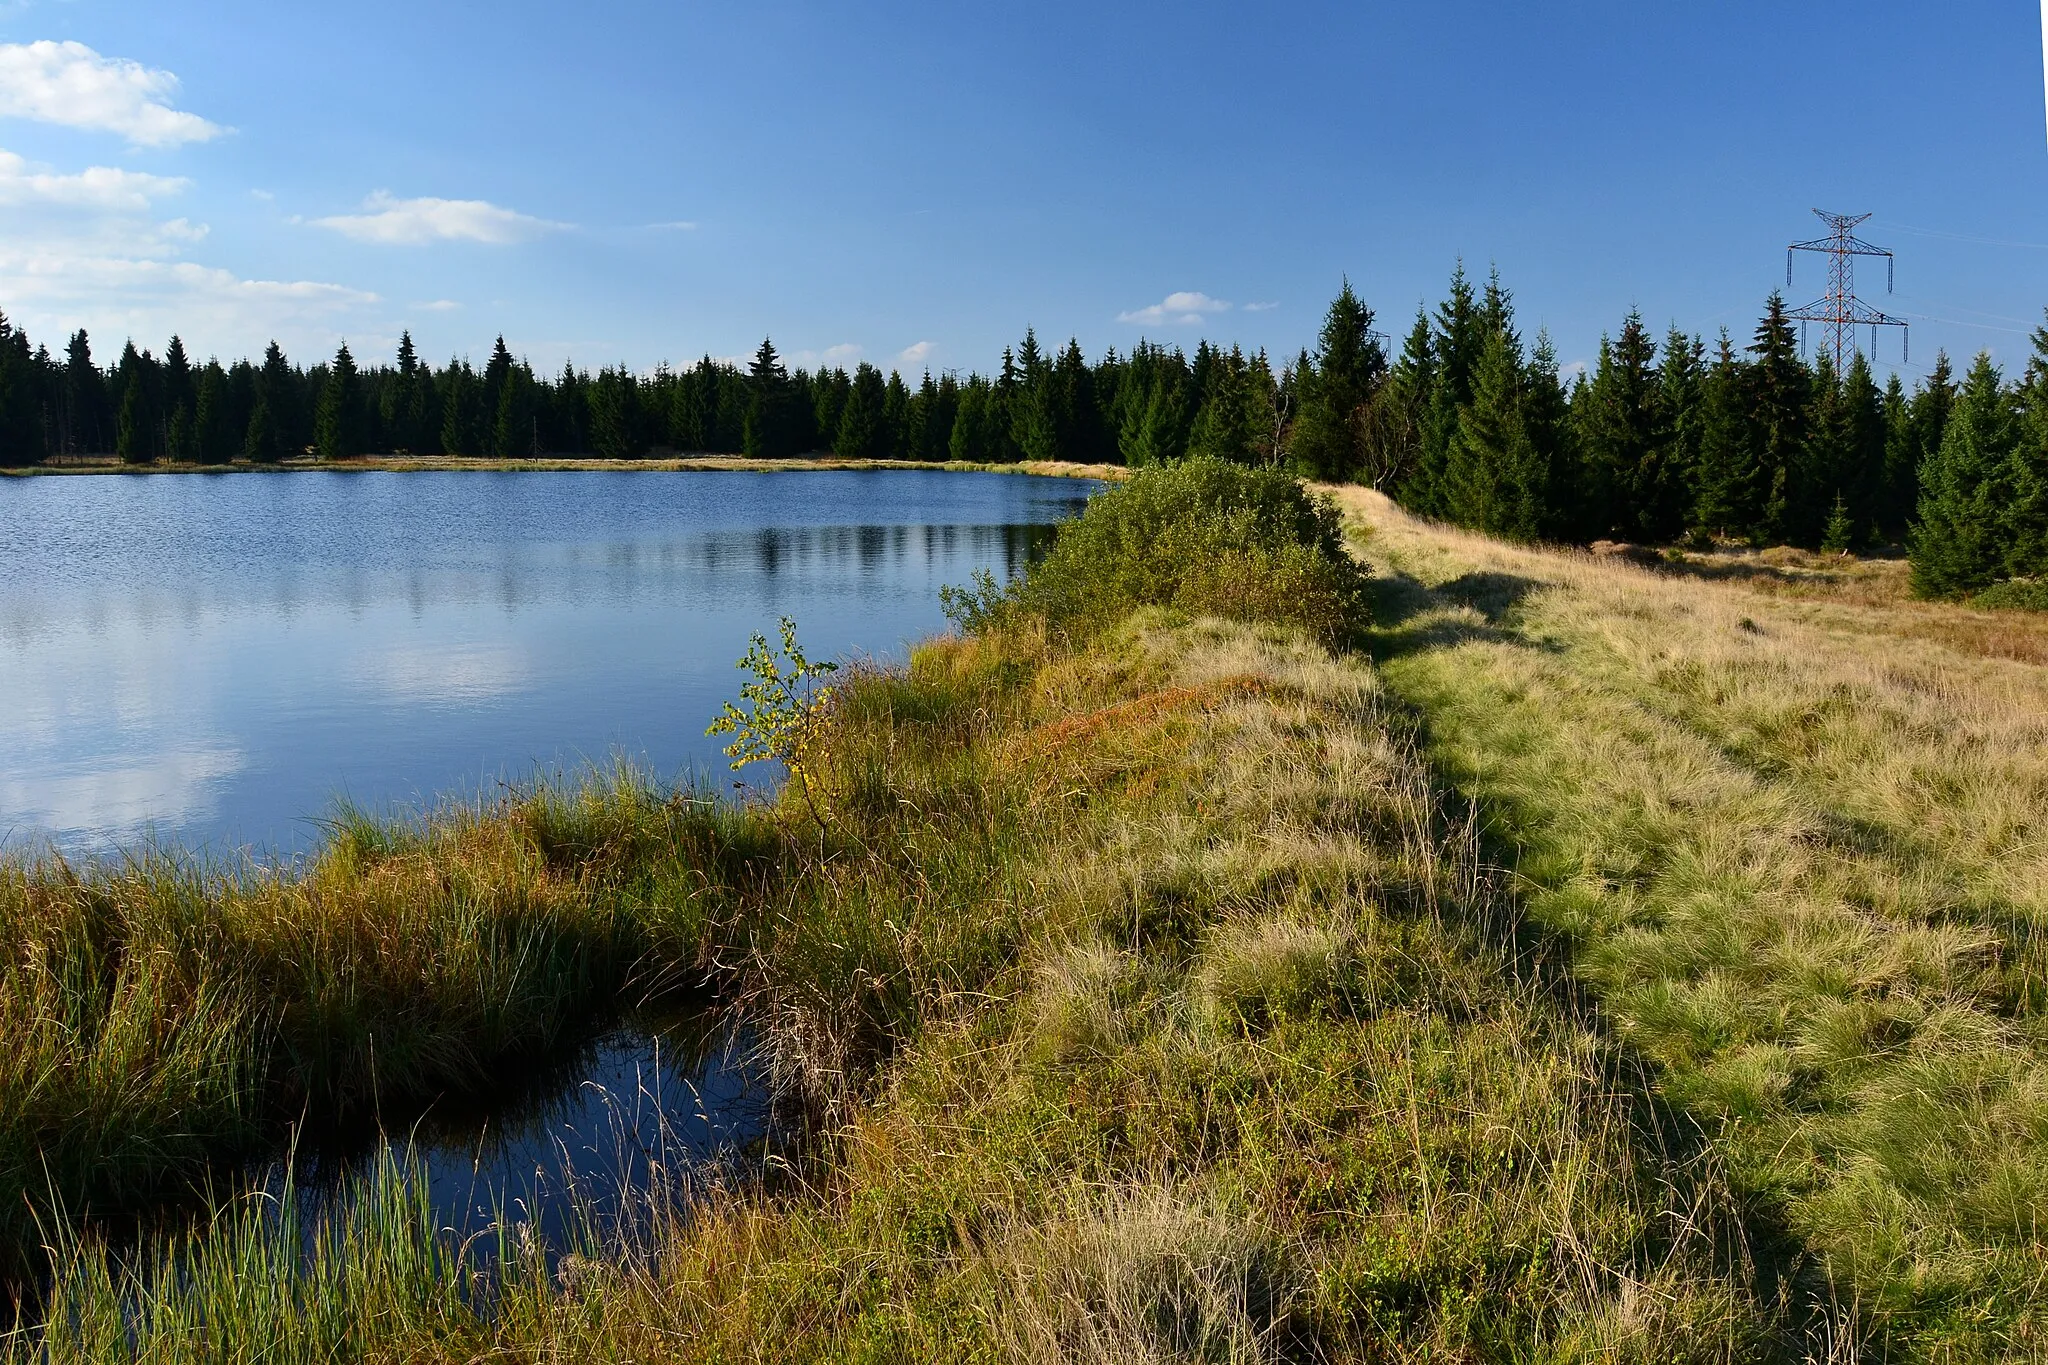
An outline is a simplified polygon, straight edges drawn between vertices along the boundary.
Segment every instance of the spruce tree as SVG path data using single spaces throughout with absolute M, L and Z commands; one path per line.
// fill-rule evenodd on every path
M 899 372 L 892 369 L 885 384 L 883 394 L 880 453 L 882 458 L 901 459 L 906 457 L 908 444 L 910 393 Z
M 2012 449 L 2003 481 L 2009 494 L 2000 522 L 2004 549 L 2003 576 L 2033 578 L 2048 575 L 2048 326 L 2037 327 L 2032 334 L 2033 353 L 2015 397 L 2017 410 Z
M 1331 482 L 1354 479 L 1363 467 L 1362 435 L 1364 414 L 1386 374 L 1386 358 L 1372 331 L 1373 311 L 1357 297 L 1347 278 L 1326 313 L 1312 362 L 1297 374 L 1300 407 L 1290 440 L 1290 455 L 1301 473 Z
M 278 432 L 267 398 L 258 391 L 244 435 L 243 452 L 246 459 L 253 463 L 275 463 L 281 456 L 281 446 Z
M 792 405 L 796 401 L 788 376 L 769 338 L 764 338 L 749 367 L 747 382 L 747 402 L 742 443 L 744 453 L 751 458 L 783 458 L 798 454 L 799 435 Z
M 1755 452 L 1761 500 L 1754 526 L 1746 528 L 1752 539 L 1762 544 L 1783 543 L 1801 516 L 1793 501 L 1803 492 L 1798 484 L 1807 456 L 1807 422 L 1811 375 L 1799 356 L 1796 336 L 1787 320 L 1782 296 L 1773 292 L 1749 350 L 1754 358 L 1745 371 L 1750 422 L 1749 440 Z
M 329 369 L 316 410 L 315 443 L 317 456 L 324 461 L 350 459 L 365 453 L 361 407 L 360 377 L 348 345 L 342 343 Z
M 1428 515 L 1442 515 L 1443 477 L 1450 441 L 1457 428 L 1459 411 L 1470 398 L 1473 373 L 1486 339 L 1478 305 L 1461 261 L 1454 271 L 1447 299 L 1439 306 L 1432 321 L 1431 346 L 1435 368 L 1429 390 L 1429 408 L 1422 418 L 1414 469 L 1402 487 L 1401 502 L 1410 509 Z
M 860 362 L 853 376 L 847 402 L 843 409 L 833 448 L 838 455 L 851 459 L 875 459 L 882 455 L 887 437 L 886 421 L 887 385 L 879 369 L 868 362 Z
M 1649 528 L 1646 537 L 1661 542 L 1675 539 L 1691 526 L 1694 495 L 1698 482 L 1704 421 L 1704 344 L 1675 326 L 1667 332 L 1659 374 L 1659 401 L 1662 440 L 1649 490 L 1650 508 L 1641 518 Z
M 948 453 L 953 460 L 977 464 L 994 462 L 998 448 L 995 433 L 997 419 L 992 411 L 993 391 L 989 381 L 978 375 L 971 375 L 966 384 L 961 386 L 957 408 L 949 440 Z
M 0 314 L 0 466 L 26 466 L 42 460 L 47 452 L 39 387 L 48 367 L 31 348 L 26 335 Z
M 1854 529 L 1849 549 L 1864 546 L 1876 538 L 1886 470 L 1888 427 L 1885 397 L 1877 387 L 1868 359 L 1859 352 L 1853 355 L 1841 382 L 1839 452 L 1845 466 L 1838 472 L 1839 494 L 1846 499 L 1848 516 Z
M 194 424 L 195 456 L 203 465 L 228 463 L 234 452 L 233 432 L 229 422 L 229 400 L 227 376 L 217 361 L 210 361 L 199 373 Z
M 127 463 L 149 463 L 155 456 L 154 414 L 144 359 L 130 340 L 126 345 L 116 370 L 116 383 L 120 396 L 116 419 L 115 454 Z
M 63 437 L 60 443 L 64 453 L 100 453 L 108 450 L 111 433 L 105 419 L 107 398 L 105 377 L 93 361 L 88 333 L 81 328 L 71 336 L 67 344 L 64 385 Z
M 1449 518 L 1463 525 L 1527 541 L 1540 535 L 1547 496 L 1545 473 L 1523 424 L 1524 359 L 1513 336 L 1503 327 L 1492 331 L 1474 372 L 1472 398 L 1459 412 L 1459 427 L 1447 449 L 1440 505 Z
M 1574 481 L 1578 456 L 1572 445 L 1568 396 L 1563 387 L 1557 354 L 1548 333 L 1540 330 L 1522 383 L 1521 426 L 1529 448 L 1528 471 L 1524 485 L 1535 507 L 1533 517 L 1526 519 L 1526 528 L 1511 532 L 1526 538 L 1569 539 L 1576 525 L 1576 493 Z
M 1219 356 L 1211 366 L 1207 392 L 1192 423 L 1187 454 L 1242 464 L 1253 463 L 1257 432 L 1252 404 L 1253 394 L 1247 364 L 1240 350 L 1234 349 L 1228 356 Z
M 1911 538 L 1912 582 L 1916 593 L 1929 597 L 1959 597 L 1984 589 L 1999 577 L 2007 554 L 2000 526 L 2009 490 L 2006 476 L 2015 443 L 2016 413 L 1988 353 L 1978 357 L 1948 414 L 1941 447 L 1922 470 L 1918 522 Z
M 1398 491 L 1403 497 L 1420 497 L 1420 490 L 1411 482 L 1417 471 L 1421 440 L 1431 407 L 1436 368 L 1432 333 L 1426 308 L 1420 307 L 1400 353 L 1369 409 L 1361 439 L 1362 481 L 1377 489 Z
M 1597 535 L 1630 540 L 1656 539 L 1663 528 L 1658 523 L 1661 476 L 1658 462 L 1664 440 L 1655 367 L 1656 349 L 1638 313 L 1630 312 L 1614 342 L 1603 340 L 1581 425 L 1588 525 Z
M 272 462 L 289 453 L 297 453 L 303 446 L 297 442 L 300 425 L 298 417 L 298 378 L 278 343 L 273 339 L 267 346 L 259 375 L 258 389 L 261 403 L 266 410 L 266 424 L 269 435 L 262 448 L 267 453 L 250 457 Z
M 1728 334 L 1723 328 L 1713 365 L 1706 371 L 1701 384 L 1700 451 L 1695 478 L 1691 528 L 1709 535 L 1747 537 L 1760 519 L 1762 505 L 1761 476 L 1750 439 L 1747 399 L 1749 381 Z
M 1895 372 L 1888 380 L 1883 400 L 1884 438 L 1883 461 L 1871 515 L 1878 535 L 1888 541 L 1902 541 L 1910 522 L 1917 497 L 1918 446 L 1911 421 L 1911 408 L 1900 377 Z
M 1917 517 L 1920 489 L 1920 472 L 1938 455 L 1958 393 L 1950 360 L 1944 351 L 1938 351 L 1930 374 L 1916 390 L 1909 404 L 1911 460 L 1901 463 L 1894 472 L 1899 482 L 1888 491 L 1889 499 L 1896 505 L 1901 526 Z

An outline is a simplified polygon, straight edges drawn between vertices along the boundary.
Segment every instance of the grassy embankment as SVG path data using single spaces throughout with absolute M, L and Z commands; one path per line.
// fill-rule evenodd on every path
M 443 933 L 417 918 L 558 886 L 583 915 L 636 925 L 635 964 L 709 973 L 763 1028 L 779 1075 L 814 1121 L 809 1140 L 763 1185 L 714 1191 L 628 1246 L 592 1247 L 554 1276 L 520 1257 L 479 1283 L 390 1179 L 302 1265 L 295 1236 L 250 1209 L 227 1215 L 157 1276 L 125 1279 L 86 1248 L 58 1274 L 50 1359 L 476 1359 L 792 1360 L 1753 1359 L 1793 1351 L 1788 1330 L 1830 1326 L 1804 1314 L 1805 1286 L 1771 1286 L 1774 1255 L 1753 1256 L 1711 1153 L 1645 1095 L 1645 1077 L 1515 943 L 1517 910 L 1441 800 L 1371 667 L 1327 648 L 1354 627 L 1359 589 L 1326 517 L 1286 482 L 1198 466 L 1100 499 L 1014 598 L 981 600 L 976 633 L 920 647 L 906 671 L 849 679 L 807 757 L 811 798 L 714 815 L 626 782 L 390 837 L 357 828 L 252 923 L 289 939 L 335 904 L 397 943 Z M 113 981 L 155 980 L 151 956 L 71 944 L 51 960 L 113 963 Z M 74 1082 L 150 1074 L 131 1051 L 63 1073 Z M 195 887 L 161 935 L 217 920 L 213 888 Z M 221 991 L 263 1019 L 263 975 L 223 973 Z M 279 957 L 309 974 L 334 955 L 311 937 Z M 17 915 L 10 961 L 48 940 Z M 171 1037 L 184 1015 L 136 1007 Z
M 2003 1359 L 2048 1354 L 2048 760 L 2048 619 L 1905 601 L 1903 574 L 1892 566 L 1695 559 L 1664 572 L 1505 545 L 1412 521 L 1375 494 L 1345 492 L 1379 576 L 1379 624 L 1372 643 L 1383 683 L 1424 717 L 1431 761 L 1483 806 L 1491 852 L 1516 864 L 1527 913 L 1565 947 L 1574 972 L 1621 1038 L 1659 1066 L 1661 1093 L 1706 1126 L 1751 1208 L 1785 1220 L 1894 1358 Z

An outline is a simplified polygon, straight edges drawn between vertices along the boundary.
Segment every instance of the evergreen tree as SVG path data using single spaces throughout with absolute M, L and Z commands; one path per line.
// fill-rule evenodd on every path
M 1911 421 L 1911 408 L 1899 376 L 1895 372 L 1888 380 L 1883 399 L 1883 415 L 1885 431 L 1882 467 L 1872 513 L 1876 533 L 1887 540 L 1902 540 L 1912 515 L 1917 492 L 1918 447 Z
M 1659 373 L 1659 404 L 1663 442 L 1647 493 L 1651 506 L 1638 516 L 1646 538 L 1659 542 L 1674 540 L 1688 528 L 1698 479 L 1704 420 L 1704 345 L 1675 326 L 1668 331 Z
M 88 333 L 82 328 L 69 338 L 66 354 L 62 450 L 66 453 L 99 453 L 108 450 L 111 433 L 105 422 L 106 394 L 105 378 L 93 361 Z
M 640 420 L 638 387 L 632 374 L 621 366 L 602 368 L 588 394 L 590 448 L 598 457 L 610 459 L 630 459 L 639 457 L 647 449 Z
M 26 335 L 0 314 L 0 466 L 26 466 L 40 461 L 46 454 L 41 402 L 38 392 L 42 369 Z
M 1449 518 L 1463 525 L 1524 540 L 1540 535 L 1547 503 L 1547 474 L 1523 424 L 1525 365 L 1518 340 L 1504 324 L 1491 332 L 1473 375 L 1472 399 L 1460 409 L 1458 429 L 1447 448 L 1439 505 Z
M 1762 544 L 1785 543 L 1802 519 L 1802 509 L 1794 504 L 1801 493 L 1801 472 L 1807 460 L 1807 429 L 1811 374 L 1799 358 L 1796 337 L 1786 317 L 1782 295 L 1772 293 L 1749 352 L 1755 357 L 1746 370 L 1750 444 L 1755 453 L 1761 499 L 1755 524 L 1747 529 L 1752 539 Z
M 1540 510 L 1529 525 L 1515 524 L 1508 532 L 1526 538 L 1567 539 L 1576 523 L 1576 452 L 1572 445 L 1569 400 L 1562 384 L 1557 354 L 1548 334 L 1540 330 L 1522 386 L 1521 425 L 1531 453 L 1526 485 L 1532 502 L 1540 499 Z
M 1844 554 L 1856 544 L 1856 526 L 1850 514 L 1848 503 L 1844 497 L 1838 494 L 1823 532 L 1820 547 L 1825 553 Z
M 1760 520 L 1762 509 L 1761 474 L 1750 439 L 1747 399 L 1749 380 L 1725 329 L 1721 333 L 1715 362 L 1702 379 L 1700 452 L 1694 484 L 1693 528 L 1702 532 L 1727 536 L 1748 536 Z
M 1188 444 L 1188 454 L 1243 464 L 1255 463 L 1260 424 L 1254 407 L 1255 395 L 1251 370 L 1240 349 L 1234 347 L 1228 355 L 1220 355 L 1212 365 L 1207 392 L 1193 421 Z
M 539 454 L 538 407 L 535 378 L 531 367 L 523 362 L 515 362 L 505 369 L 498 396 L 490 443 L 492 456 L 502 459 L 528 458 Z
M 235 446 L 234 433 L 230 421 L 230 399 L 227 376 L 217 361 L 211 361 L 199 372 L 194 421 L 194 456 L 201 464 L 224 464 L 233 457 Z
M 440 386 L 442 394 L 442 420 L 441 443 L 444 453 L 453 456 L 476 456 L 484 453 L 481 385 L 468 361 L 450 361 Z
M 1859 352 L 1852 356 L 1847 372 L 1842 376 L 1836 449 L 1843 465 L 1834 472 L 1838 497 L 1844 499 L 1853 534 L 1846 549 L 1864 545 L 1876 538 L 1886 470 L 1888 426 L 1884 396 L 1877 387 L 1868 359 Z
M 1430 413 L 1436 368 L 1432 333 L 1426 308 L 1420 308 L 1399 356 L 1369 408 L 1361 437 L 1361 481 L 1375 488 L 1403 490 L 1404 496 L 1416 496 L 1419 490 L 1409 482 L 1416 473 L 1422 435 Z
M 1918 522 L 1911 539 L 1912 579 L 1915 592 L 1928 597 L 1961 597 L 1988 587 L 2003 571 L 2006 551 L 2001 534 L 2001 520 L 2009 490 L 2006 474 L 2015 443 L 2016 413 L 1989 354 L 1980 354 L 1948 413 L 1941 447 L 1922 471 Z
M 892 459 L 906 458 L 908 445 L 910 394 L 899 373 L 892 369 L 885 384 L 882 411 L 882 457 Z
M 281 446 L 275 422 L 267 398 L 258 391 L 245 432 L 243 449 L 245 458 L 254 463 L 274 463 L 281 458 Z
M 259 448 L 253 448 L 249 458 L 270 463 L 302 448 L 294 444 L 298 428 L 296 377 L 279 344 L 273 339 L 267 346 L 259 375 L 259 404 L 265 411 L 267 438 Z
M 1427 515 L 1444 515 L 1444 477 L 1450 443 L 1458 427 L 1459 412 L 1470 399 L 1474 371 L 1486 340 L 1481 312 L 1461 261 L 1454 271 L 1447 299 L 1438 308 L 1432 322 L 1431 345 L 1433 372 L 1428 394 L 1429 406 L 1421 421 L 1415 466 L 1402 490 L 1401 501 L 1411 509 Z
M 1590 534 L 1630 540 L 1655 540 L 1668 529 L 1660 523 L 1662 474 L 1658 460 L 1665 445 L 1654 346 L 1637 312 L 1630 312 L 1616 341 L 1603 340 L 1582 419 L 1584 509 Z
M 116 385 L 121 398 L 116 421 L 115 453 L 126 463 L 147 463 L 155 458 L 154 412 L 148 389 L 145 361 L 131 340 L 125 346 L 116 371 Z
M 785 370 L 770 339 L 764 338 L 749 367 L 742 447 L 745 454 L 752 458 L 782 458 L 798 454 L 799 435 L 793 409 L 796 398 Z
M 325 461 L 350 459 L 366 453 L 363 429 L 361 384 L 358 370 L 348 346 L 344 342 L 338 349 L 323 386 L 316 411 L 315 446 L 318 457 Z
M 1290 441 L 1290 454 L 1297 468 L 1313 477 L 1336 482 L 1353 478 L 1366 466 L 1363 446 L 1364 416 L 1386 373 L 1385 355 L 1372 333 L 1373 313 L 1358 297 L 1346 278 L 1325 316 L 1313 362 L 1297 376 L 1300 406 Z
M 1918 387 L 1909 405 L 1910 457 L 1892 471 L 1895 481 L 1887 492 L 1899 525 L 1903 527 L 1918 514 L 1921 472 L 1939 453 L 1959 390 L 1946 351 L 1938 351 L 1929 377 Z
M 2012 449 L 2003 481 L 2009 495 L 2000 521 L 2004 551 L 2003 576 L 2032 578 L 2048 575 L 2048 326 L 2037 327 L 2032 334 L 2033 352 L 2015 398 L 2017 408 Z
M 999 449 L 998 429 L 1000 421 L 993 410 L 994 397 L 991 383 L 978 375 L 972 375 L 961 390 L 950 436 L 949 453 L 953 460 L 974 463 L 987 463 L 996 460 Z
M 885 447 L 887 386 L 879 368 L 867 362 L 861 362 L 856 368 L 834 443 L 834 451 L 845 459 L 878 459 Z

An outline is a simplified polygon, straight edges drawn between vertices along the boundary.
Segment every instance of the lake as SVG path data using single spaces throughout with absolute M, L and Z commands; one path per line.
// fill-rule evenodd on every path
M 900 659 L 907 643 L 944 627 L 937 591 L 984 568 L 1006 580 L 1096 486 L 1079 480 L 938 471 L 648 471 L 344 473 L 49 477 L 0 481 L 0 841 L 96 852 L 151 839 L 209 851 L 300 852 L 320 838 L 320 820 L 341 797 L 372 810 L 402 809 L 626 756 L 663 777 L 730 778 L 706 724 L 743 681 L 733 666 L 753 634 L 791 616 L 811 657 Z

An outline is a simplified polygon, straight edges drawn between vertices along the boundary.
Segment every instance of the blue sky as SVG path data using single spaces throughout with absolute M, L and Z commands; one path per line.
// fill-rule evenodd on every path
M 677 362 L 747 353 L 765 331 L 794 359 L 985 369 L 1026 324 L 1089 349 L 1207 336 L 1288 354 L 1311 340 L 1322 309 L 1346 273 L 1398 335 L 1462 256 L 1477 273 L 1498 262 L 1528 332 L 1547 325 L 1566 363 L 1585 360 L 1632 305 L 1654 325 L 1745 334 L 1783 271 L 1786 242 L 1820 234 L 1810 207 L 1875 213 L 1865 235 L 1899 251 L 1899 294 L 1885 299 L 1881 269 L 1863 278 L 1866 299 L 1915 319 L 1912 376 L 1941 348 L 2017 361 L 2048 294 L 2048 170 L 2039 10 L 2029 4 L 1209 4 L 882 5 L 611 3 L 166 4 L 161 0 L 18 0 L 0 6 L 0 305 L 41 342 L 86 325 L 106 360 L 126 335 L 159 350 L 174 329 L 200 354 L 253 352 L 273 335 L 307 361 L 346 338 L 360 354 L 383 356 L 408 326 L 428 356 L 483 355 L 498 332 L 538 365 Z M 1793 302 L 1821 293 L 1821 262 L 1802 261 Z

